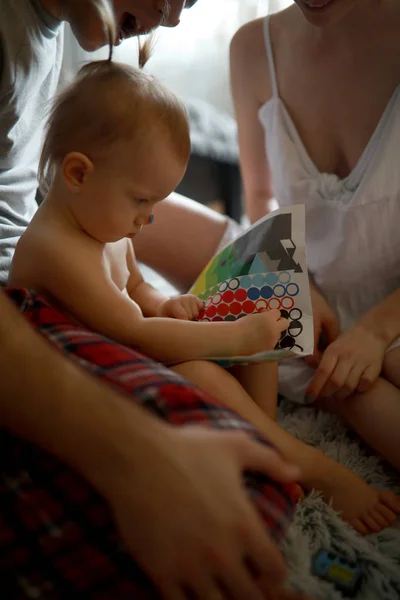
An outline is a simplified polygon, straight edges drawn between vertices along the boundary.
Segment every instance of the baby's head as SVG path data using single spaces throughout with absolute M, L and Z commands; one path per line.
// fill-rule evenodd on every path
M 100 61 L 84 66 L 71 86 L 59 96 L 49 118 L 39 169 L 39 182 L 43 191 L 50 190 L 50 197 L 57 196 L 66 200 L 79 225 L 92 236 L 104 242 L 110 242 L 139 232 L 142 225 L 149 221 L 155 203 L 165 198 L 177 187 L 185 172 L 190 152 L 189 124 L 184 106 L 177 97 L 151 76 L 136 68 L 108 61 Z

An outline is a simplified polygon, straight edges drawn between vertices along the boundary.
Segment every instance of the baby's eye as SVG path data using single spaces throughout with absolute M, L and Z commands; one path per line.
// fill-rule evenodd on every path
M 136 198 L 135 200 L 137 204 L 141 205 L 149 203 L 148 202 L 148 200 L 143 198 Z

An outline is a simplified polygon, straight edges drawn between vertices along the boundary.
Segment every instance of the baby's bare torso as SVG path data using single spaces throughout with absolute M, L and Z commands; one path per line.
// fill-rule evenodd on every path
M 54 271 L 53 253 L 60 253 L 67 257 L 70 263 L 77 264 L 89 274 L 95 272 L 113 283 L 123 295 L 128 296 L 128 287 L 135 284 L 131 280 L 132 265 L 137 267 L 131 240 L 125 238 L 113 243 L 102 244 L 90 237 L 84 232 L 47 218 L 45 213 L 40 208 L 23 236 L 18 242 L 9 276 L 8 285 L 14 287 L 21 287 L 31 289 L 46 297 L 59 307 L 63 307 L 62 298 L 56 298 L 48 292 L 48 278 L 63 277 L 62 273 Z M 141 310 L 135 302 L 138 313 L 142 314 Z M 81 293 L 77 288 L 76 293 Z

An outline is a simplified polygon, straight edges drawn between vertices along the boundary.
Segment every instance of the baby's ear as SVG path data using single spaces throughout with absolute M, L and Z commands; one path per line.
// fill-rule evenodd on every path
M 84 154 L 77 152 L 70 152 L 65 157 L 62 164 L 62 173 L 64 181 L 70 192 L 79 193 L 82 185 L 84 185 L 87 175 L 93 172 L 94 166 L 91 160 Z

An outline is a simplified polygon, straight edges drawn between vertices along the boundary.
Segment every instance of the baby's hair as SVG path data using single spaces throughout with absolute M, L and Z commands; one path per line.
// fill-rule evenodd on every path
M 74 151 L 83 153 L 92 161 L 106 160 L 115 143 L 136 141 L 141 154 L 150 151 L 150 145 L 154 140 L 153 133 L 164 136 L 170 145 L 171 151 L 181 163 L 186 165 L 190 152 L 190 140 L 188 119 L 184 105 L 176 96 L 153 77 L 139 69 L 126 65 L 106 60 L 89 63 L 82 68 L 73 83 L 59 95 L 51 111 L 46 127 L 45 138 L 39 165 L 38 175 L 41 192 L 46 194 L 54 178 L 58 168 L 67 154 Z

